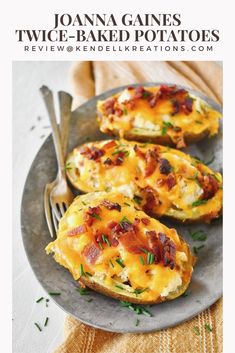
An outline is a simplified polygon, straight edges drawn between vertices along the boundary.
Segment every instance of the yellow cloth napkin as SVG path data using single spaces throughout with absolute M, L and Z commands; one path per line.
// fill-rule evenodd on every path
M 222 352 L 222 298 L 215 304 L 192 319 L 182 324 L 175 327 L 153 333 L 145 334 L 124 334 L 112 333 L 93 328 L 82 323 L 70 316 L 67 317 L 65 323 L 65 342 L 53 353 L 213 353 L 218 353 Z M 222 67 L 215 62 L 205 61 L 207 62 L 181 62 L 177 61 L 163 62 L 151 61 L 125 62 L 121 61 L 113 62 L 77 62 L 72 65 L 70 74 L 75 96 L 74 104 L 74 108 L 90 98 L 107 90 L 122 85 L 149 81 L 174 83 L 181 84 L 196 89 L 209 96 L 220 103 L 222 102 Z M 208 324 L 214 329 L 210 333 L 204 326 Z M 194 327 L 199 327 L 200 336 L 195 333 Z

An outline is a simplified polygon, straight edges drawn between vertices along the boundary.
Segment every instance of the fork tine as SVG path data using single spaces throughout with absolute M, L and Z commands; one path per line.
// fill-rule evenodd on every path
M 63 203 L 58 203 L 60 204 L 57 204 L 59 208 L 61 214 L 61 218 L 64 214 L 65 212 L 63 205 Z
M 52 208 L 52 216 L 54 228 L 54 229 L 57 234 L 58 228 L 58 221 L 54 212 Z
M 49 199 L 50 185 L 48 184 L 47 183 L 44 192 L 44 207 L 46 219 L 49 231 L 52 238 L 54 238 L 54 231 L 52 221 L 51 213 L 51 209 L 49 201 Z
M 53 200 L 53 196 L 52 198 L 50 194 L 50 202 L 52 210 L 58 222 L 59 220 L 60 222 L 61 217 L 60 210 L 57 206 L 59 204 L 56 204 Z

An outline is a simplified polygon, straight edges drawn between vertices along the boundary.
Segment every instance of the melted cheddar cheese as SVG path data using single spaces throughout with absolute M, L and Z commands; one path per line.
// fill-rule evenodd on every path
M 142 96 L 136 96 L 136 88 L 128 88 L 103 101 L 99 101 L 97 105 L 98 116 L 101 132 L 118 134 L 122 138 L 124 137 L 129 139 L 129 135 L 139 137 L 137 136 L 158 137 L 166 137 L 170 138 L 171 142 L 180 147 L 179 141 L 188 136 L 204 136 L 206 131 L 211 137 L 218 133 L 220 113 L 214 109 L 203 100 L 185 90 L 183 94 L 183 100 L 177 96 L 177 88 L 175 88 L 176 94 L 170 94 L 157 100 L 155 104 L 151 104 L 151 96 L 157 95 L 161 89 L 161 85 L 156 87 L 147 87 L 143 88 Z M 190 102 L 190 104 L 187 111 L 187 102 Z M 175 112 L 174 104 L 177 104 Z M 185 99 L 187 100 L 185 109 Z
M 175 229 L 169 229 L 158 221 L 149 217 L 143 212 L 136 209 L 133 201 L 118 193 L 111 193 L 97 192 L 77 197 L 69 208 L 60 222 L 56 240 L 48 244 L 45 251 L 49 254 L 53 252 L 56 262 L 68 269 L 76 281 L 84 276 L 89 278 L 90 283 L 95 282 L 112 292 L 124 295 L 129 299 L 137 297 L 145 302 L 171 299 L 180 295 L 185 291 L 190 281 L 193 269 L 194 258 L 191 254 L 187 245 L 178 235 Z M 149 254 L 141 248 L 149 249 L 148 231 L 153 231 L 157 234 L 163 234 L 174 248 L 174 266 L 170 267 L 161 261 L 157 262 L 154 257 L 149 262 Z M 118 234 L 118 244 L 112 245 L 111 231 L 109 225 L 110 221 L 120 225 L 123 220 L 133 225 L 138 218 L 139 222 L 128 241 L 122 241 L 130 232 Z M 86 224 L 85 228 L 79 228 L 84 226 L 84 216 L 91 208 L 100 207 L 99 214 L 93 219 L 92 224 Z M 108 209 L 102 204 L 104 200 L 118 205 L 119 209 Z M 93 252 L 87 253 L 86 248 L 96 245 L 95 258 Z M 138 250 L 132 250 L 132 243 L 138 244 Z M 105 238 L 97 238 L 97 234 L 105 234 Z
M 67 173 L 69 178 L 75 187 L 85 192 L 100 191 L 114 191 L 119 192 L 135 200 L 140 207 L 148 211 L 148 206 L 149 190 L 155 199 L 151 206 L 151 212 L 159 216 L 168 216 L 183 220 L 195 220 L 205 217 L 208 221 L 219 216 L 222 205 L 222 178 L 220 174 L 212 170 L 201 162 L 182 152 L 171 148 L 158 145 L 136 143 L 123 140 L 117 141 L 112 141 L 102 141 L 85 144 L 86 148 L 96 148 L 102 151 L 102 156 L 95 160 L 89 158 L 81 152 L 84 146 L 75 149 L 68 158 L 67 163 L 68 168 Z M 216 188 L 215 192 L 208 197 L 204 197 L 205 194 L 203 180 L 208 177 L 212 179 Z M 146 156 L 156 150 L 157 156 L 157 161 L 151 160 L 149 162 Z M 163 159 L 170 170 L 161 170 L 161 162 Z M 121 156 L 120 164 L 116 165 L 115 160 L 121 151 Z M 152 168 L 151 172 L 146 174 L 146 168 Z M 153 162 L 157 164 L 152 169 Z M 168 184 L 173 180 L 172 185 Z M 107 165 L 107 160 L 111 163 Z M 136 145 L 138 149 L 136 152 Z

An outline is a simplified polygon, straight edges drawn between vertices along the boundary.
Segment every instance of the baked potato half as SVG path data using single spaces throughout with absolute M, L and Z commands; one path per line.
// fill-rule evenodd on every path
M 79 196 L 72 203 L 60 222 L 56 240 L 48 244 L 46 248 L 47 254 L 53 253 L 56 261 L 70 271 L 74 278 L 92 289 L 114 298 L 135 303 L 146 304 L 157 303 L 176 298 L 185 292 L 191 280 L 195 258 L 191 253 L 187 244 L 177 233 L 175 229 L 169 229 L 158 221 L 146 215 L 143 211 L 137 210 L 133 201 L 119 193 L 113 193 L 97 192 Z
M 145 142 L 151 142 L 166 145 L 176 146 L 178 148 L 182 148 L 189 144 L 194 143 L 207 136 L 212 136 L 218 133 L 220 113 L 214 109 L 199 97 L 190 93 L 185 89 L 174 86 L 161 85 L 154 87 L 145 87 L 141 86 L 135 87 L 129 87 L 122 91 L 103 101 L 98 101 L 97 106 L 98 121 L 102 132 L 130 140 Z
M 159 145 L 144 144 L 122 140 L 110 140 L 88 143 L 75 149 L 68 157 L 66 165 L 67 175 L 74 187 L 84 192 L 101 191 L 117 191 L 133 199 L 140 209 L 153 216 L 167 216 L 183 222 L 187 221 L 191 222 L 201 220 L 207 222 L 221 215 L 222 203 L 222 177 L 220 173 L 215 172 L 198 160 L 178 150 Z

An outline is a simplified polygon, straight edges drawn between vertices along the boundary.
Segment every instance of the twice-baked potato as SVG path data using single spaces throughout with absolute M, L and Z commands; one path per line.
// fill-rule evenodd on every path
M 68 178 L 75 187 L 83 192 L 102 191 L 118 191 L 133 199 L 139 207 L 149 214 L 157 217 L 166 216 L 182 221 L 196 221 L 201 220 L 208 222 L 221 214 L 222 204 L 222 178 L 220 173 L 215 172 L 198 160 L 178 150 L 159 145 L 144 144 L 122 140 L 110 140 L 88 143 L 75 149 L 68 157 L 66 165 Z
M 146 142 L 151 142 L 183 148 L 187 144 L 194 143 L 209 135 L 212 136 L 218 133 L 220 113 L 214 109 L 201 98 L 190 93 L 186 89 L 178 88 L 176 85 L 172 86 L 163 85 L 155 87 L 145 87 L 141 86 L 135 87 L 130 87 L 110 97 L 103 101 L 98 101 L 97 107 L 98 121 L 100 126 L 100 130 L 105 133 L 119 136 L 128 140 L 132 140 Z
M 158 221 L 146 215 L 143 211 L 137 210 L 133 201 L 119 193 L 113 193 L 97 192 L 79 196 L 72 203 L 60 222 L 56 240 L 48 244 L 46 248 L 47 254 L 53 253 L 56 261 L 70 271 L 75 280 L 97 291 L 114 298 L 135 303 L 148 304 L 174 299 L 184 293 L 190 282 L 195 258 L 190 252 L 188 245 L 177 233 L 175 229 L 169 229 Z

